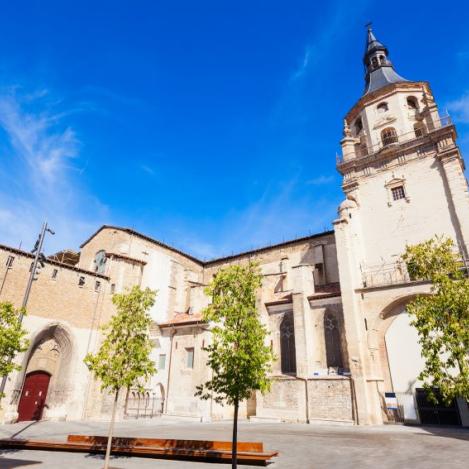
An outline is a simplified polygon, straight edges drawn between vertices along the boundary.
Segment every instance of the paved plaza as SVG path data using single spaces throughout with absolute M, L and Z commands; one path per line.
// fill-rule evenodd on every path
M 391 426 L 362 427 L 331 425 L 318 425 L 242 422 L 239 429 L 240 441 L 263 441 L 267 449 L 278 450 L 280 454 L 269 467 L 273 469 L 280 468 L 296 469 L 345 468 L 465 468 L 469 460 L 469 431 L 459 428 Z M 160 418 L 152 420 L 120 422 L 116 424 L 116 436 L 231 440 L 231 422 L 206 423 L 184 422 Z M 0 469 L 26 468 L 71 469 L 103 468 L 102 455 L 56 452 L 4 450 L 0 452 Z M 51 422 L 44 421 L 35 423 L 21 423 L 0 426 L 0 437 L 34 438 L 64 440 L 69 433 L 95 434 L 106 435 L 107 426 L 106 422 Z M 173 461 L 143 458 L 115 457 L 112 461 L 112 467 L 121 469 L 148 468 L 201 469 L 230 467 L 225 464 L 213 464 L 185 461 Z M 240 466 L 247 468 L 254 466 Z

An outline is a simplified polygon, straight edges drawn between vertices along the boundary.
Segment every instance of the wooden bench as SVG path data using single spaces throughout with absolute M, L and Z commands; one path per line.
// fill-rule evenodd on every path
M 132 438 L 114 437 L 112 444 L 112 454 L 119 455 L 158 458 L 230 463 L 232 444 L 226 441 L 165 439 L 141 438 Z M 103 436 L 69 435 L 66 442 L 42 440 L 27 440 L 9 439 L 0 440 L 0 447 L 5 448 L 79 452 L 104 453 L 106 449 L 107 437 Z M 262 442 L 237 442 L 239 464 L 262 465 L 267 465 L 270 459 L 279 453 L 275 451 L 264 451 Z

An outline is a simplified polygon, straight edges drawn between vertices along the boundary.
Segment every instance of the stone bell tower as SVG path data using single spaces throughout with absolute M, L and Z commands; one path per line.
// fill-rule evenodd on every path
M 375 36 L 369 26 L 363 60 L 365 69 L 365 91 L 345 117 L 341 157 L 336 166 L 343 177 L 342 187 L 346 198 L 338 208 L 338 219 L 334 222 L 350 365 L 356 392 L 357 415 L 361 423 L 379 423 L 387 418 L 383 409 L 384 394 L 392 385 L 389 381 L 385 354 L 380 336 L 388 305 L 423 290 L 428 292 L 428 287 L 410 281 L 400 259 L 406 245 L 418 243 L 437 235 L 452 237 L 464 259 L 468 257 L 469 243 L 469 194 L 464 172 L 464 163 L 456 143 L 456 130 L 449 117 L 440 114 L 428 82 L 422 81 L 410 81 L 397 74 L 389 58 L 389 51 Z

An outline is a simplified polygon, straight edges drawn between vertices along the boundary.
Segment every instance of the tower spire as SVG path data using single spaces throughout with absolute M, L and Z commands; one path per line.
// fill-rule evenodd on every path
M 408 81 L 396 73 L 392 64 L 388 57 L 389 53 L 387 47 L 380 42 L 375 36 L 372 29 L 372 23 L 367 23 L 367 36 L 363 61 L 365 68 L 365 94 L 375 91 L 391 83 L 395 83 L 404 81 Z

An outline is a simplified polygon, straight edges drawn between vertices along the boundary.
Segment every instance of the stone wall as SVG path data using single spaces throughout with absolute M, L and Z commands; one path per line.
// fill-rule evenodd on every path
M 328 377 L 307 379 L 309 410 L 309 422 L 327 420 L 348 423 L 353 423 L 352 399 L 350 379 L 339 376 L 332 376 Z M 258 394 L 256 416 L 260 418 L 276 418 L 283 421 L 300 422 L 305 422 L 307 418 L 306 405 L 306 381 L 287 376 L 275 378 L 272 384 L 271 391 L 264 396 Z

